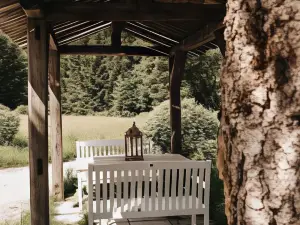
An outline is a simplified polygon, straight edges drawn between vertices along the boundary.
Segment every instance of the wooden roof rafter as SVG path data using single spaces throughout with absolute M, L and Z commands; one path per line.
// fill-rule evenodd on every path
M 206 25 L 204 28 L 191 35 L 187 37 L 183 40 L 177 45 L 173 47 L 170 53 L 173 54 L 178 50 L 190 51 L 191 50 L 196 49 L 201 46 L 215 39 L 214 32 L 222 27 L 223 27 L 223 25 L 218 23 L 213 23 Z
M 189 51 L 189 56 L 196 56 L 203 53 L 206 49 L 215 48 L 214 34 L 213 29 L 210 34 L 210 38 L 200 41 L 200 44 L 187 46 L 187 40 L 192 38 L 194 34 L 202 30 L 201 27 L 208 23 L 212 24 L 219 23 L 223 18 L 225 14 L 225 4 L 206 4 L 208 0 L 178 0 L 174 1 L 162 0 L 131 0 L 121 1 L 87 0 L 66 0 L 62 1 L 54 0 L 49 0 L 42 5 L 37 4 L 38 0 L 21 0 L 23 7 L 29 16 L 39 16 L 43 15 L 45 19 L 49 20 L 55 14 L 65 14 L 61 18 L 58 16 L 49 21 L 52 27 L 52 34 L 57 40 L 58 47 L 67 45 L 93 34 L 110 27 L 111 21 L 122 21 L 129 20 L 123 30 L 154 45 L 158 45 L 162 48 L 164 52 L 171 52 L 178 47 L 182 50 L 183 42 L 185 45 L 184 50 Z M 16 43 L 26 47 L 26 43 L 27 31 L 26 27 L 27 21 L 26 15 L 19 3 L 19 0 L 0 0 L 0 29 L 14 40 Z M 182 16 L 183 12 L 189 16 Z M 103 17 L 107 19 L 103 20 L 98 19 Z M 187 14 L 187 9 L 191 9 Z M 39 14 L 35 13 L 40 10 Z M 86 16 L 80 17 L 84 14 Z
M 79 24 L 76 26 L 69 27 L 69 29 L 63 31 L 57 32 L 56 31 L 56 36 L 60 39 L 66 38 L 79 33 L 99 26 L 100 25 L 106 24 L 105 22 L 101 21 L 97 22 L 88 22 L 80 24 Z
M 68 25 L 63 26 L 58 29 L 53 29 L 56 30 L 56 34 L 58 35 L 62 33 L 68 33 L 68 32 L 73 30 L 77 28 L 78 27 L 84 26 L 86 24 L 90 23 L 90 21 L 76 21 L 76 22 L 68 24 Z
M 83 38 L 89 37 L 91 35 L 98 33 L 99 31 L 103 31 L 104 30 L 109 29 L 109 26 L 104 26 L 106 27 L 101 28 L 101 30 L 97 30 L 90 33 L 85 34 L 81 36 L 77 37 L 71 39 L 66 42 L 65 41 L 62 45 L 61 43 L 60 46 L 64 46 L 69 44 L 73 44 L 71 43 L 81 40 Z
M 100 24 L 95 27 L 89 29 L 81 32 L 77 33 L 74 35 L 67 37 L 62 40 L 58 40 L 60 46 L 61 45 L 65 45 L 67 43 L 71 43 L 69 42 L 67 41 L 73 40 L 74 42 L 74 38 L 77 39 L 75 38 L 83 37 L 85 35 L 90 35 L 96 33 L 94 32 L 98 32 L 104 28 L 109 27 L 111 24 L 111 22 L 104 22 Z
M 137 22 L 128 22 L 127 24 L 128 26 L 132 26 L 136 27 L 142 31 L 143 31 L 149 34 L 152 34 L 156 36 L 166 40 L 166 41 L 173 42 L 171 43 L 176 44 L 180 42 L 178 41 L 177 41 L 167 36 L 156 31 L 155 31 L 149 27 L 141 23 Z

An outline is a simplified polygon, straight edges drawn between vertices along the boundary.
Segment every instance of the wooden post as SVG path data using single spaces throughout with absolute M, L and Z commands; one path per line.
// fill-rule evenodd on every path
M 52 194 L 56 200 L 60 201 L 65 199 L 64 198 L 63 170 L 62 137 L 62 128 L 61 105 L 61 100 L 60 77 L 60 56 L 57 50 L 50 48 L 49 55 L 49 79 L 50 83 L 49 84 L 50 114 L 51 128 L 51 138 L 52 160 Z
M 224 37 L 224 32 L 225 28 L 221 28 L 223 29 L 220 29 L 214 32 L 214 34 L 216 38 L 216 42 L 220 50 L 222 55 L 224 56 L 222 57 L 225 57 L 226 45 L 226 43 Z
M 171 81 L 171 75 L 173 67 L 174 61 L 174 56 L 169 56 L 169 89 L 170 91 Z
M 31 220 L 31 225 L 49 225 L 49 195 L 48 172 L 48 107 L 47 103 L 48 85 L 48 36 L 46 22 L 46 20 L 29 18 L 28 21 L 28 59 L 29 63 L 28 78 L 28 108 L 29 130 L 29 157 L 30 179 L 30 198 Z
M 123 30 L 126 23 L 124 22 L 119 22 L 113 21 L 111 25 L 112 29 L 111 40 L 111 45 L 115 47 L 120 47 L 121 45 L 121 36 L 122 30 Z
M 171 153 L 176 154 L 181 154 L 182 152 L 181 129 L 181 106 L 180 91 L 181 81 L 184 73 L 184 69 L 186 58 L 186 52 L 182 51 L 176 51 L 174 58 L 173 66 L 171 71 L 170 78 L 170 112 L 171 134 Z

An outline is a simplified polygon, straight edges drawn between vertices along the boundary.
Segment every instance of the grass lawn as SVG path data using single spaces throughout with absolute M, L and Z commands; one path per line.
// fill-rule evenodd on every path
M 147 120 L 148 113 L 144 113 L 134 118 L 122 118 L 114 117 L 92 116 L 62 116 L 63 136 L 63 155 L 64 161 L 68 161 L 74 159 L 76 155 L 75 142 L 77 140 L 109 139 L 123 139 L 125 131 L 131 126 L 135 119 L 137 126 L 141 128 Z M 27 145 L 28 135 L 28 120 L 26 115 L 20 115 L 21 119 L 19 131 L 15 138 L 13 146 L 0 146 L 0 168 L 15 167 L 28 165 L 28 149 Z M 51 136 L 50 127 L 49 128 L 49 137 Z M 51 125 L 49 117 L 49 126 Z M 49 139 L 49 148 L 51 144 Z M 51 154 L 49 151 L 49 157 Z

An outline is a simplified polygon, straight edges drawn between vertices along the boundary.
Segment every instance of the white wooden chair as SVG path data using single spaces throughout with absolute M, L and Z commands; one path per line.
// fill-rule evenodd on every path
M 192 215 L 192 225 L 196 225 L 196 214 L 204 214 L 204 225 L 209 225 L 209 199 L 210 183 L 211 161 L 170 161 L 166 162 L 160 161 L 155 162 L 143 161 L 141 162 L 129 162 L 102 164 L 90 163 L 88 170 L 89 175 L 88 180 L 89 184 L 88 207 L 88 211 L 89 225 L 93 225 L 94 221 L 104 219 L 120 219 L 171 216 L 180 215 Z M 94 176 L 96 181 L 94 186 Z
M 92 161 L 94 157 L 99 156 L 125 155 L 125 141 L 122 139 L 117 139 L 115 140 L 96 140 L 80 141 L 76 141 L 76 161 L 80 164 L 87 164 Z M 83 195 L 83 184 L 87 182 L 87 171 L 77 171 L 78 187 L 78 197 L 79 207 L 82 211 L 83 201 L 82 197 Z M 152 145 L 151 141 L 144 141 L 143 150 L 143 154 L 154 154 L 159 152 L 152 152 Z

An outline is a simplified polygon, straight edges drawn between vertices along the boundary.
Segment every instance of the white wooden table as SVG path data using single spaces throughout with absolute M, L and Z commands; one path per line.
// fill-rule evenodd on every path
M 131 161 L 125 161 L 125 156 L 123 155 L 113 155 L 111 156 L 97 156 L 92 159 L 86 159 L 78 160 L 77 166 L 76 167 L 76 171 L 79 172 L 87 172 L 88 170 L 88 164 L 91 163 L 95 163 L 103 165 L 110 164 L 116 162 L 122 162 L 131 163 Z M 160 155 L 144 155 L 144 161 L 175 161 L 190 160 L 179 154 L 162 154 Z

